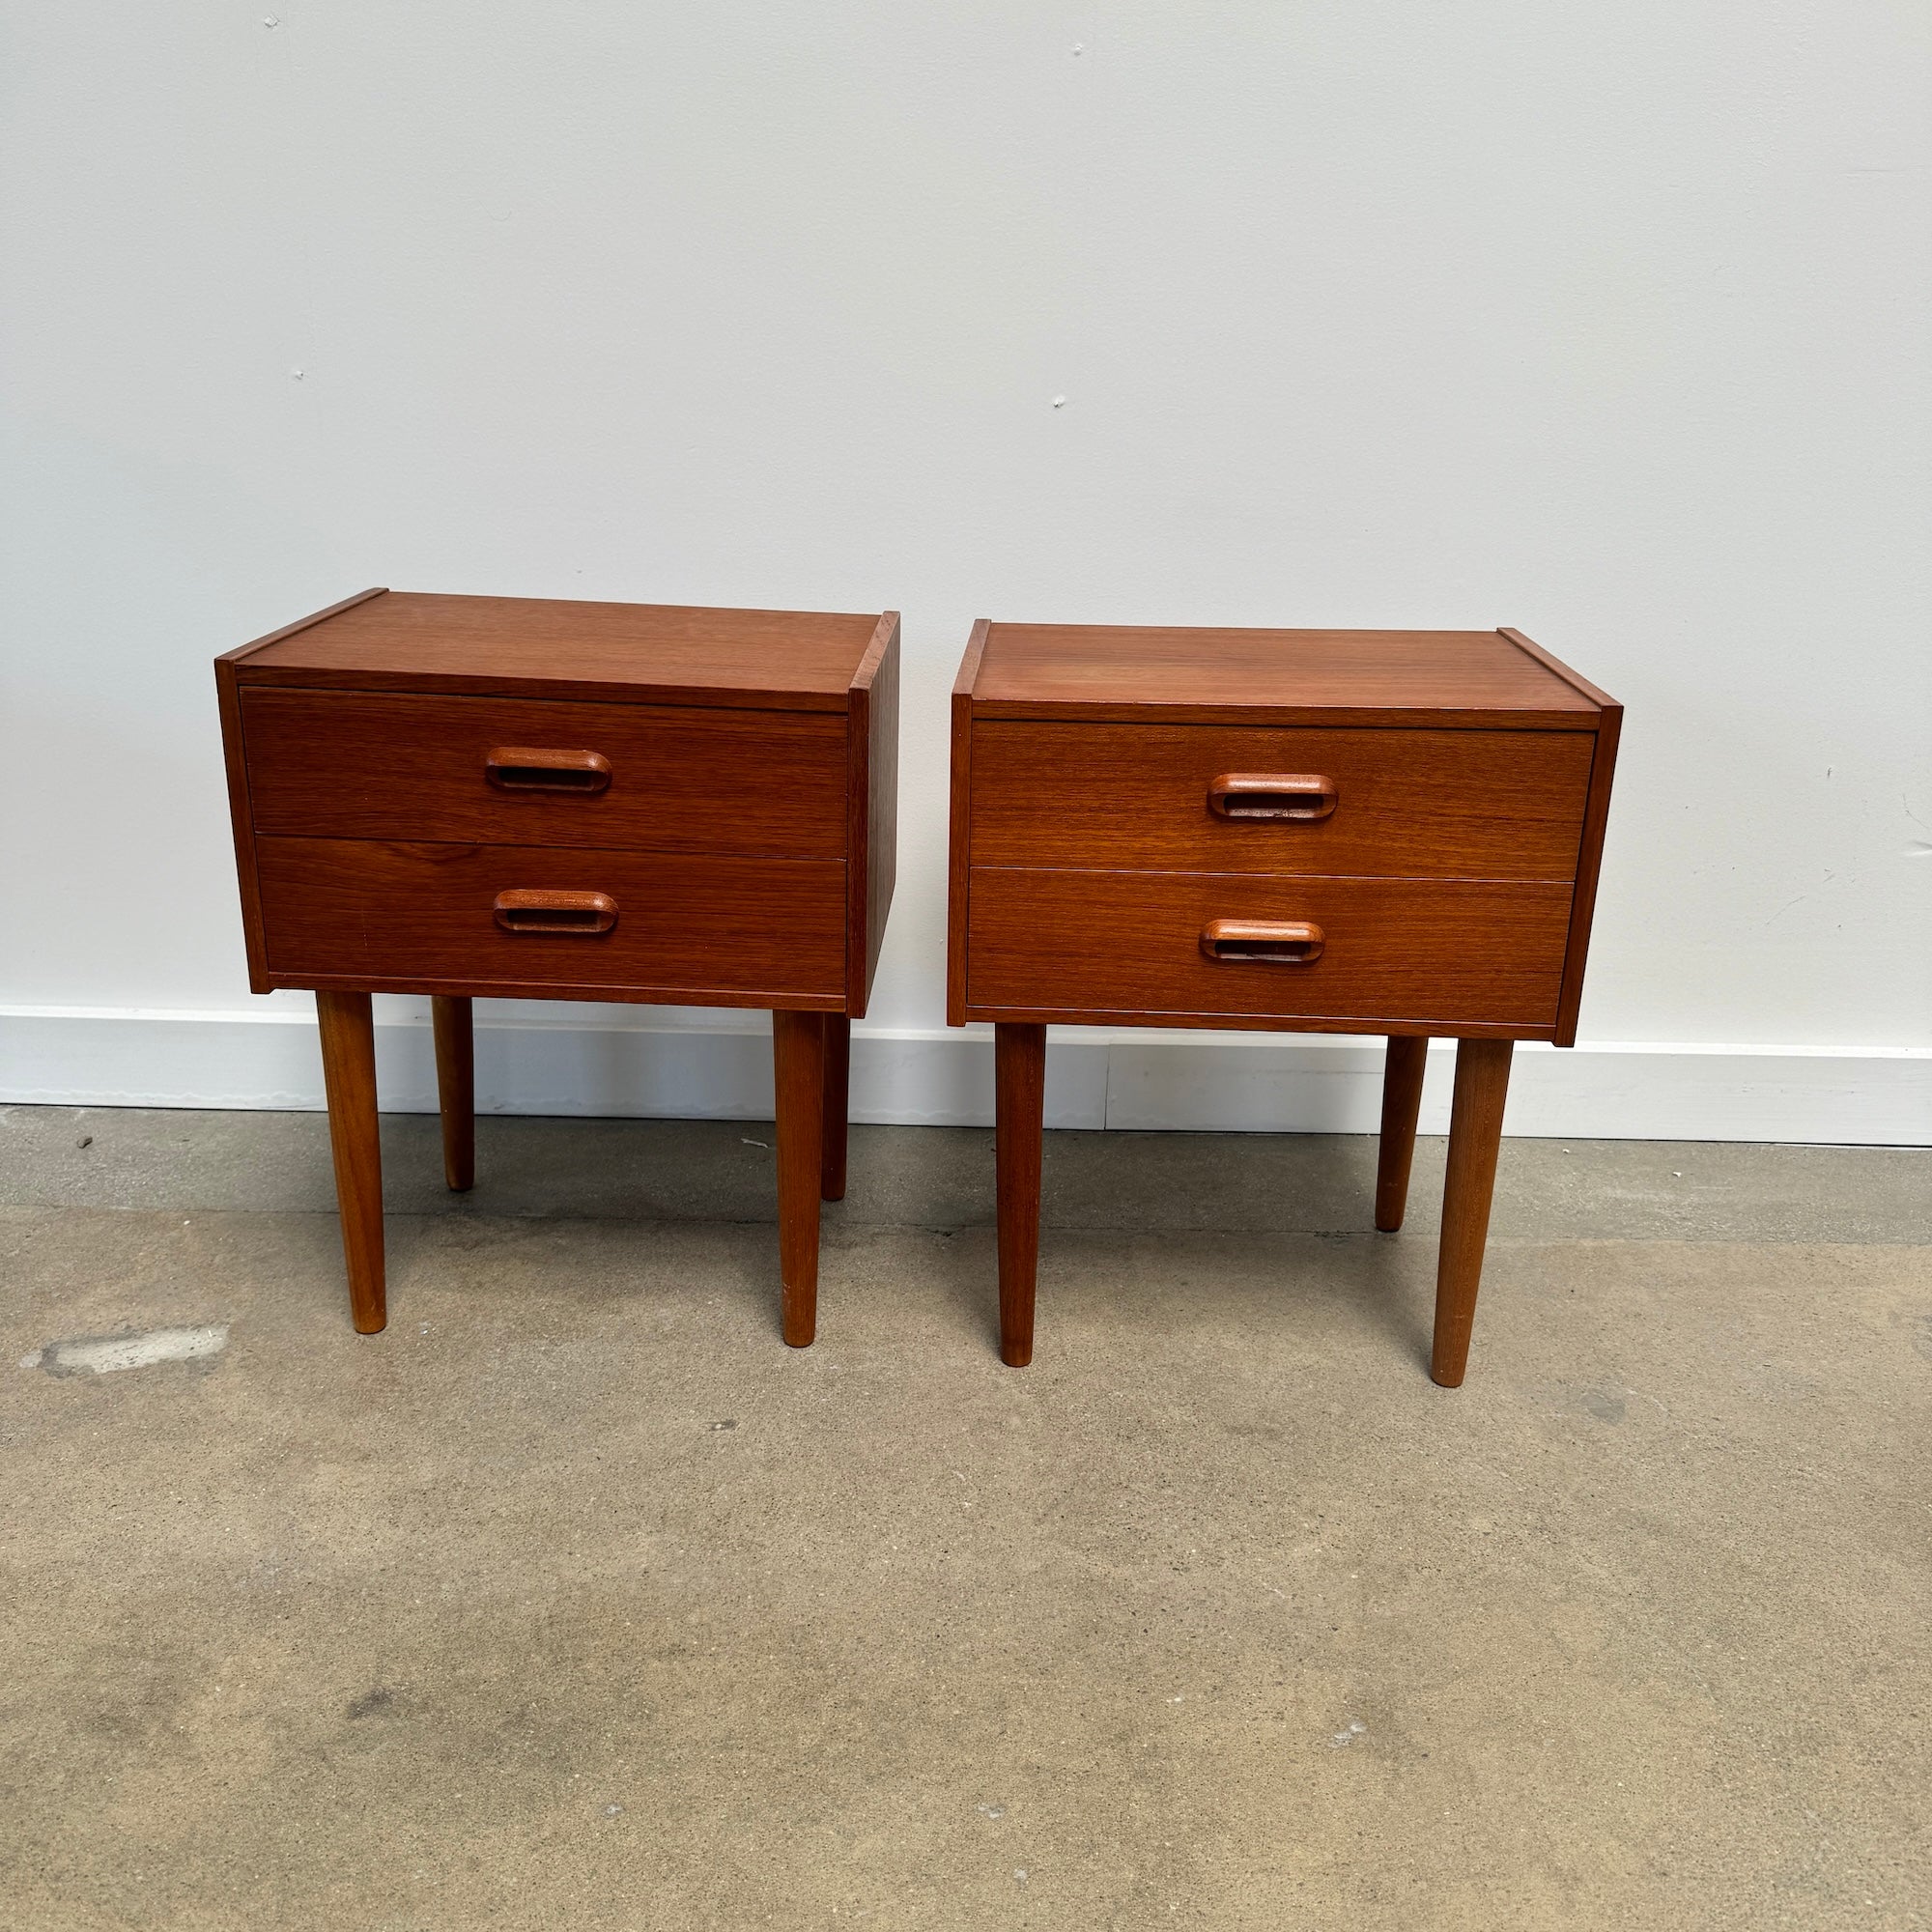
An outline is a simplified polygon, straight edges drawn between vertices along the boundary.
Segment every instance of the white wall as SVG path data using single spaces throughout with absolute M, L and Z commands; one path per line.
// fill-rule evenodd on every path
M 1872 1080 L 1931 1130 L 1932 882 L 1926 211 L 1932 11 L 1896 0 L 1638 0 L 1578 8 L 1514 0 L 980 5 L 310 0 L 11 0 L 0 14 L 8 409 L 4 977 L 17 1095 L 266 1099 L 291 1089 L 224 1046 L 200 1084 L 182 1041 L 269 1037 L 153 1015 L 259 1009 L 246 994 L 211 675 L 213 653 L 363 586 L 906 611 L 900 878 L 870 1029 L 912 1046 L 942 1036 L 944 696 L 972 617 L 1523 627 L 1629 707 L 1582 1027 L 1586 1042 L 1828 1049 L 1840 1100 L 1812 1116 L 1744 1094 L 1720 1130 L 1861 1138 Z M 1170 1078 L 1174 1118 L 1249 1122 L 1206 1042 Z M 951 1116 L 916 1065 L 879 1107 Z M 498 1104 L 559 1104 L 557 1077 L 503 1086 Z M 1576 1074 L 1576 1133 L 1590 1131 L 1594 1075 Z M 1626 1131 L 1683 1123 L 1639 1096 Z

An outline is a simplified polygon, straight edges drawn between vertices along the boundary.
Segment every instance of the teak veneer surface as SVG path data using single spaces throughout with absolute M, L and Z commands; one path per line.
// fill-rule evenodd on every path
M 251 987 L 316 990 L 352 1310 L 358 1330 L 384 1326 L 385 1300 L 371 993 L 431 996 L 447 1183 L 461 1190 L 475 1180 L 473 997 L 546 998 L 767 1009 L 773 1012 L 783 1338 L 804 1347 L 814 1335 L 819 1200 L 844 1194 L 850 1021 L 865 1014 L 895 883 L 899 617 L 398 593 L 367 590 L 220 656 L 214 663 Z
M 1431 1374 L 1445 1386 L 1463 1378 L 1514 1039 L 1573 1044 L 1622 714 L 1617 702 L 1518 632 L 1279 631 L 1006 625 L 977 622 L 952 692 L 948 1020 L 995 1025 L 1000 1325 L 1003 1360 L 1022 1366 L 1033 1358 L 1046 1025 L 1094 1024 L 1384 1034 L 1388 1040 L 1375 1220 L 1390 1232 L 1403 1222 L 1430 1036 L 1459 1038 Z
M 1546 1038 L 1554 1033 L 1572 895 L 1570 883 L 1382 879 L 977 868 L 970 875 L 970 1018 L 1129 1021 L 1155 1024 L 1355 1026 L 1361 1032 L 1424 1029 L 1443 1033 L 1505 1029 Z M 1201 952 L 1201 933 L 1215 920 L 1316 923 L 1324 936 L 1321 954 L 1307 965 L 1208 960 Z
M 345 689 L 437 691 L 509 696 L 600 696 L 676 703 L 760 704 L 771 708 L 841 711 L 880 624 L 879 614 L 749 611 L 382 591 L 351 602 L 284 634 L 230 654 L 241 682 Z
M 379 1333 L 385 1324 L 383 1205 L 372 1003 L 366 992 L 319 988 L 316 998 L 324 1076 L 342 1238 L 354 1326 L 361 1333 Z
M 896 876 L 896 814 L 900 623 L 896 613 L 888 612 L 877 619 L 870 643 L 854 675 L 849 695 L 846 859 L 848 863 L 847 984 L 850 1014 L 864 1015 L 875 974 Z
M 645 847 L 668 851 L 732 851 L 755 855 L 838 858 L 846 850 L 849 761 L 844 718 L 741 709 L 247 688 L 241 694 L 254 827 L 261 834 L 328 838 Z M 486 776 L 486 757 L 499 747 L 583 751 L 600 754 L 611 766 L 607 788 L 591 793 L 498 789 Z
M 353 985 L 374 989 L 837 1009 L 845 1000 L 846 917 L 845 862 L 589 849 L 265 837 L 255 841 L 270 985 Z M 531 890 L 604 894 L 616 902 L 617 919 L 609 932 L 517 932 L 500 928 L 493 909 L 499 894 Z
M 1588 688 L 1547 656 L 1499 632 L 1274 630 L 993 624 L 987 629 L 970 689 L 975 715 L 982 718 L 1064 715 L 1134 721 L 1164 713 L 1176 721 L 1244 723 L 1361 723 L 1594 729 L 1602 707 Z
M 1569 880 L 1575 875 L 1592 768 L 1593 737 L 1576 732 L 1217 726 L 993 720 L 973 726 L 971 864 L 976 865 L 1462 878 Z M 1309 821 L 1228 818 L 1208 810 L 1208 790 L 1218 774 L 1317 775 L 1333 784 L 1337 802 L 1327 815 Z

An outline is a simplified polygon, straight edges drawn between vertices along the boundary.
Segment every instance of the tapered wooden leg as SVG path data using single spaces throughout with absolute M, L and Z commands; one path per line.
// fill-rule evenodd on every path
M 472 1000 L 467 997 L 434 996 L 432 1006 L 445 1179 L 451 1191 L 468 1191 L 474 1185 L 474 1098 Z
M 1396 1232 L 1403 1226 L 1427 1058 L 1427 1038 L 1412 1037 L 1390 1037 L 1387 1040 L 1374 1222 L 1378 1231 Z
M 1436 1383 L 1453 1388 L 1463 1380 L 1484 1256 L 1513 1048 L 1511 1040 L 1464 1039 L 1459 1040 L 1439 1251 L 1436 1306 L 1431 1374 Z
M 824 1019 L 824 1056 L 821 1175 L 820 1190 L 823 1201 L 840 1201 L 846 1193 L 850 1021 L 846 1015 L 827 1015 Z
M 820 1013 L 778 1010 L 773 1013 L 781 1293 L 781 1328 L 784 1341 L 795 1349 L 810 1346 L 814 1338 L 818 1264 L 824 1106 L 825 1024 Z
M 318 991 L 316 996 L 333 1161 L 353 1321 L 359 1333 L 379 1333 L 386 1322 L 381 1167 L 371 998 L 368 993 Z
M 1038 1024 L 1002 1023 L 995 1026 L 996 1116 L 996 1165 L 1001 1354 L 1004 1362 L 1016 1368 L 1031 1363 L 1033 1349 L 1041 1183 L 1045 1028 Z

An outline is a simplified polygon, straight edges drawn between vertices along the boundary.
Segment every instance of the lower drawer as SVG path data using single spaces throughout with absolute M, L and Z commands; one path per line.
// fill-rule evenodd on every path
M 353 982 L 399 990 L 466 986 L 695 1004 L 758 1005 L 806 999 L 843 1004 L 846 871 L 842 861 L 753 859 L 613 850 L 264 838 L 256 845 L 267 966 L 271 980 L 290 985 Z M 532 895 L 569 895 L 561 909 L 529 902 Z
M 1394 1022 L 1548 1031 L 1555 1023 L 1573 888 L 1565 883 L 1312 878 L 975 867 L 969 878 L 967 1002 L 969 1016 L 1033 1015 L 1340 1022 Z M 1216 922 L 1227 922 L 1218 958 L 1206 955 L 1202 938 Z M 1255 923 L 1304 928 L 1272 937 L 1239 930 Z

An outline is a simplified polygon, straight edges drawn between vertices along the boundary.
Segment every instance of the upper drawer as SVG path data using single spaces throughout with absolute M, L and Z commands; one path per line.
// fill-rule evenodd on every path
M 529 700 L 246 689 L 242 707 L 250 810 L 260 835 L 714 851 L 786 857 L 841 857 L 845 849 L 847 745 L 843 716 Z
M 1370 876 L 1567 880 L 1575 874 L 1595 739 L 1590 732 L 1240 727 L 982 720 L 974 725 L 971 753 L 973 865 Z

